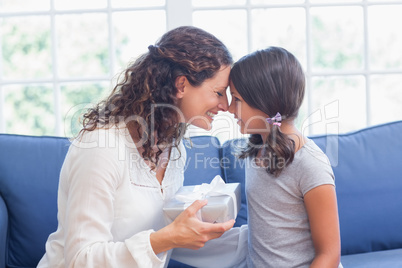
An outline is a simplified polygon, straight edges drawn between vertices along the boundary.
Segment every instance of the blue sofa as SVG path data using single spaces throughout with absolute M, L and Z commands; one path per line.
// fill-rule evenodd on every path
M 348 134 L 311 137 L 330 158 L 336 178 L 342 245 L 342 262 L 345 268 L 352 267 L 357 268 L 402 267 L 402 163 L 400 159 L 402 155 L 402 121 L 367 128 Z M 57 228 L 57 193 L 59 172 L 70 142 L 65 138 L 51 137 L 40 137 L 0 134 L 0 268 L 22 268 L 35 267 L 44 252 L 44 247 L 47 236 Z M 235 158 L 232 153 L 245 140 L 232 140 L 220 145 L 217 138 L 206 136 L 192 138 L 192 146 L 186 140 L 188 167 L 185 172 L 185 184 L 190 185 L 208 182 L 218 173 L 228 182 L 240 182 L 244 186 L 244 162 Z M 247 223 L 247 212 L 244 188 L 242 187 L 242 206 L 235 225 Z M 172 260 L 168 267 L 188 267 Z

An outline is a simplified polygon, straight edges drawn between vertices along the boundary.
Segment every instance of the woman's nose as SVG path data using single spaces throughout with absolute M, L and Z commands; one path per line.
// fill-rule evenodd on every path
M 226 112 L 227 111 L 229 106 L 227 98 L 222 98 L 224 99 L 220 101 L 218 105 L 218 108 L 222 111 Z

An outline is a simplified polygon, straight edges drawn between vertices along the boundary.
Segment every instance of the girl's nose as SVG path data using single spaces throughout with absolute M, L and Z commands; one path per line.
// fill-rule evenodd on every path
M 232 100 L 229 107 L 228 108 L 228 112 L 232 113 L 233 115 L 235 112 L 235 108 L 234 110 L 235 106 L 234 108 L 235 104 L 234 106 L 234 101 Z

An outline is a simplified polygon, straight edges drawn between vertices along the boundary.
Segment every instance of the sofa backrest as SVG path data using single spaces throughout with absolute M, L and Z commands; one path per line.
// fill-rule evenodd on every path
M 320 146 L 330 159 L 335 175 L 340 222 L 342 250 L 343 255 L 366 252 L 398 248 L 402 248 L 402 142 L 401 138 L 402 128 L 402 121 L 390 123 L 367 128 L 353 133 L 313 137 L 314 141 Z
M 6 252 L 5 247 L 7 239 L 8 221 L 8 215 L 6 206 L 3 198 L 0 195 L 0 266 L 1 268 L 5 267 L 6 261 Z
M 187 158 L 185 168 L 184 179 L 184 185 L 195 185 L 203 183 L 210 183 L 213 178 L 217 175 L 219 175 L 224 179 L 223 171 L 220 160 L 221 158 L 221 145 L 219 141 L 216 137 L 208 136 L 196 136 L 198 137 L 193 137 L 189 140 L 187 139 L 183 140 L 185 145 L 187 154 Z
M 4 221 L 1 214 L 0 243 L 2 238 L 7 235 L 6 249 L 1 248 L 2 253 L 8 256 L 0 256 L 4 263 L 0 265 L 8 267 L 35 267 L 45 251 L 45 243 L 49 234 L 57 229 L 57 195 L 58 181 L 60 169 L 70 142 L 66 138 L 44 137 L 35 137 L 14 135 L 0 134 L 0 196 L 5 203 L 0 205 L 8 207 L 8 229 L 3 227 Z M 0 210 L 4 212 L 4 207 Z
M 244 159 L 238 159 L 237 155 L 241 149 L 246 145 L 247 139 L 233 139 L 225 142 L 222 146 L 222 163 L 224 178 L 227 183 L 239 183 L 242 185 L 241 192 L 241 208 L 238 215 L 236 219 L 235 226 L 240 226 L 247 223 L 247 206 L 245 190 L 245 163 L 246 163 Z

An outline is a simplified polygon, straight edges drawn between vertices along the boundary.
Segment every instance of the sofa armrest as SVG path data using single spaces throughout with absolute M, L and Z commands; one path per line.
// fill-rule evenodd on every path
M 0 195 L 0 268 L 5 268 L 6 256 L 6 250 L 7 246 L 6 245 L 7 241 L 8 223 L 8 215 L 7 208 L 4 201 L 2 197 Z

